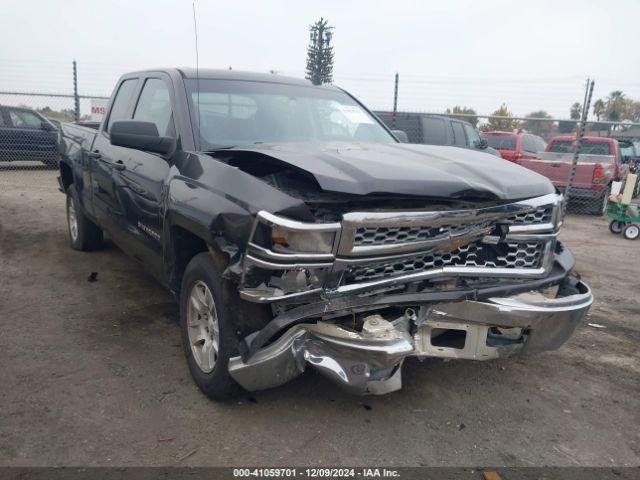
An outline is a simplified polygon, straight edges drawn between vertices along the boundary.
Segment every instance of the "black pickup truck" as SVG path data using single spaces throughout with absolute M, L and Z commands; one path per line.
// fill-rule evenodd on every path
M 63 123 L 59 185 L 67 196 L 68 226 L 72 248 L 82 250 L 99 248 L 104 232 L 171 290 L 179 300 L 182 338 L 189 369 L 202 392 L 215 399 L 231 396 L 241 388 L 256 390 L 282 385 L 310 366 L 354 393 L 381 394 L 401 388 L 401 366 L 407 356 L 484 360 L 557 348 L 570 336 L 593 302 L 589 288 L 572 272 L 574 256 L 557 238 L 561 222 L 561 198 L 547 179 L 517 165 L 470 150 L 444 146 L 404 144 L 350 94 L 334 86 L 313 86 L 309 82 L 280 76 L 209 70 L 168 69 L 130 73 L 119 80 L 99 130 Z

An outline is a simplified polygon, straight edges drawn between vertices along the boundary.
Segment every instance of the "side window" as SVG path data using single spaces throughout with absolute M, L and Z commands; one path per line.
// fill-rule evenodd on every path
M 454 140 L 453 145 L 461 147 L 466 147 L 467 143 L 462 124 L 458 122 L 452 122 L 453 131 L 454 135 Z
M 131 106 L 132 95 L 137 83 L 137 79 L 128 79 L 123 81 L 118 89 L 110 111 L 107 127 L 107 131 L 109 131 L 113 122 L 121 120 L 127 120 L 127 114 L 130 104 Z
M 521 140 L 522 150 L 526 151 L 530 153 L 536 153 L 537 148 L 535 143 L 530 135 L 522 135 Z
M 12 123 L 14 127 L 21 128 L 40 128 L 42 121 L 37 115 L 32 112 L 27 111 L 23 110 L 9 110 L 9 116 Z
M 446 123 L 444 119 L 427 117 L 422 117 L 424 136 L 424 143 L 435 145 L 447 145 Z
M 466 133 L 467 137 L 469 141 L 469 147 L 474 148 L 478 148 L 478 146 L 480 142 L 480 137 L 478 133 L 471 125 L 467 124 L 463 124 L 464 129 Z
M 546 148 L 547 145 L 545 141 L 540 137 L 535 137 L 537 144 L 537 152 L 543 152 Z
M 410 143 L 430 143 L 425 139 L 424 140 L 420 126 L 420 117 L 416 115 L 406 115 L 398 114 L 396 117 L 396 123 L 395 127 L 389 126 L 390 129 L 395 129 L 404 131 L 407 135 Z
M 155 78 L 151 78 L 146 80 L 143 87 L 133 115 L 134 120 L 150 122 L 155 124 L 160 136 L 174 136 L 175 134 L 172 123 L 172 111 L 169 90 L 165 82 L 160 79 Z

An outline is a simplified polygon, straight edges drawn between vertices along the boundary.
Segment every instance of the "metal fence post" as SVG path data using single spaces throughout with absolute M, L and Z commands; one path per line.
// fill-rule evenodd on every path
M 583 142 L 588 114 L 590 107 L 594 84 L 594 80 L 587 79 L 582 112 L 577 135 L 576 143 L 573 156 L 572 164 L 570 170 L 567 186 L 565 190 L 562 208 L 562 218 L 565 218 L 572 187 L 574 181 L 577 165 Z
M 399 74 L 396 72 L 395 76 L 394 93 L 393 109 L 392 122 L 392 129 L 395 129 L 396 125 L 397 103 L 398 96 L 398 92 Z
M 77 65 L 75 60 L 73 60 L 73 78 L 74 112 L 75 121 L 78 122 L 80 119 L 80 99 L 78 94 L 77 71 Z

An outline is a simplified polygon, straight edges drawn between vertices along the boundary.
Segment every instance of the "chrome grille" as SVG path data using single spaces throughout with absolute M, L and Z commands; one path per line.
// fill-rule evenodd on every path
M 354 236 L 354 246 L 385 245 L 413 243 L 455 235 L 471 229 L 482 228 L 488 225 L 488 223 L 483 224 L 471 224 L 445 225 L 438 227 L 423 226 L 409 227 L 361 227 L 356 229 Z
M 552 221 L 553 207 L 551 206 L 543 206 L 545 207 L 540 207 L 533 211 L 525 213 L 518 214 L 508 218 L 506 222 L 515 225 L 532 225 L 548 223 Z
M 470 223 L 442 225 L 438 227 L 428 226 L 375 227 L 360 227 L 355 229 L 353 240 L 353 247 L 384 245 L 409 244 L 421 242 L 427 240 L 436 240 L 441 237 L 445 238 L 489 226 L 489 222 L 476 222 Z M 539 225 L 552 222 L 553 206 L 545 206 L 529 212 L 517 214 L 506 218 L 500 222 L 512 225 Z
M 516 268 L 540 268 L 543 258 L 544 244 L 535 242 L 520 243 L 512 242 L 495 245 L 489 245 L 476 241 L 448 252 L 432 251 L 423 254 L 359 266 L 348 267 L 343 277 L 343 284 L 350 284 L 373 281 L 445 267 L 474 267 L 515 269 Z

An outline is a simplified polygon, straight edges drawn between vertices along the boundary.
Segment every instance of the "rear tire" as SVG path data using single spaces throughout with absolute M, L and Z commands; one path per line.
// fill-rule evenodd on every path
M 626 239 L 633 240 L 637 239 L 640 235 L 640 225 L 636 224 L 630 224 L 625 227 L 623 231 L 623 235 Z
M 202 392 L 210 398 L 216 400 L 228 399 L 239 394 L 242 390 L 229 374 L 228 367 L 229 359 L 238 354 L 238 341 L 232 321 L 232 313 L 229 308 L 229 302 L 225 301 L 227 284 L 222 277 L 222 270 L 208 251 L 194 256 L 187 266 L 183 277 L 180 295 L 180 324 L 183 348 L 191 375 Z
M 609 228 L 612 233 L 616 234 L 620 234 L 623 230 L 626 224 L 623 222 L 616 220 L 612 220 L 609 225 Z
M 72 183 L 67 189 L 66 209 L 67 215 L 67 223 L 71 247 L 76 250 L 85 251 L 89 251 L 98 249 L 102 246 L 103 238 L 103 231 L 90 220 L 86 216 L 83 211 L 78 200 L 78 195 Z
M 590 202 L 590 214 L 598 216 L 605 216 L 606 212 L 608 200 L 610 193 L 610 186 L 607 186 L 603 192 L 602 196 Z

